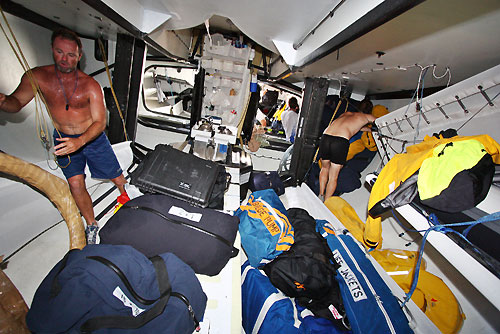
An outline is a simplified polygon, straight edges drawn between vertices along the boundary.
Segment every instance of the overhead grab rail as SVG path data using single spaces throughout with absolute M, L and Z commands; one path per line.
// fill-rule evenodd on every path
M 312 30 L 297 43 L 293 43 L 293 48 L 296 50 L 300 48 L 307 39 L 316 32 L 316 31 L 324 22 L 333 17 L 334 14 L 337 10 L 345 1 L 346 0 L 341 0 L 328 14 L 328 15 L 323 18 Z

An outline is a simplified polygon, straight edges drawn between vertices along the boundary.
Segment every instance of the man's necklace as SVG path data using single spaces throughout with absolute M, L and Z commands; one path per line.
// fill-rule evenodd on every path
M 54 64 L 55 68 L 55 73 L 59 83 L 62 89 L 65 101 L 66 101 L 66 104 L 65 109 L 69 111 L 70 101 L 72 97 L 76 91 L 78 82 L 78 76 L 77 69 L 73 70 L 75 71 L 75 86 L 73 91 L 70 97 L 68 98 L 65 91 L 64 86 L 60 77 L 58 73 L 58 70 L 56 64 Z

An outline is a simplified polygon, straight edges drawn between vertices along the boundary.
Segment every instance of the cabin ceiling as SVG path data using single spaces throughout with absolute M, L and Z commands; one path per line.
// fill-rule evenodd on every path
M 287 76 L 286 80 L 292 83 L 302 82 L 305 77 L 324 77 L 330 80 L 332 88 L 338 88 L 340 84 L 351 86 L 354 92 L 362 95 L 414 90 L 420 74 L 420 66 L 435 64 L 435 77 L 441 76 L 450 68 L 452 84 L 500 64 L 500 44 L 497 36 L 500 31 L 500 0 L 471 1 L 467 0 L 428 0 L 424 1 L 378 0 L 367 2 L 363 0 L 315 0 L 313 7 L 309 1 L 295 0 L 262 0 L 246 1 L 224 0 L 48 0 L 41 1 L 21 0 L 1 0 L 2 6 L 7 3 L 18 4 L 44 17 L 76 31 L 84 36 L 96 37 L 100 34 L 109 39 L 115 39 L 117 33 L 133 34 L 138 37 L 154 36 L 162 31 L 181 31 L 185 34 L 186 29 L 204 27 L 208 19 L 210 32 L 221 31 L 241 32 L 249 38 L 288 62 L 278 70 L 271 71 L 271 76 L 277 78 Z M 339 8 L 323 25 L 331 31 L 344 27 L 346 32 L 358 18 L 358 14 L 364 15 L 378 5 L 389 6 L 394 3 L 407 3 L 401 15 L 387 22 L 378 24 L 361 36 L 336 45 L 328 45 L 328 39 L 334 37 L 319 28 L 295 52 L 291 46 L 296 44 L 334 9 Z M 449 78 L 435 79 L 429 71 L 425 78 L 425 88 L 447 86 Z M 323 48 L 323 52 L 313 59 L 307 57 Z M 166 51 L 172 46 L 160 44 Z
M 361 94 L 375 94 L 415 89 L 421 70 L 416 64 L 423 66 L 436 64 L 435 75 L 440 77 L 449 67 L 451 72 L 451 84 L 455 83 L 500 64 L 500 43 L 497 35 L 500 31 L 500 1 L 496 0 L 472 1 L 456 0 L 452 2 L 445 0 L 428 0 L 408 11 L 323 58 L 299 70 L 296 81 L 308 76 L 323 76 L 337 81 L 348 82 Z M 438 87 L 447 85 L 448 75 L 438 81 L 428 72 L 425 78 L 425 87 Z M 385 53 L 381 56 L 376 52 L 381 51 Z
M 116 40 L 117 33 L 127 33 L 127 29 L 119 24 L 91 5 L 81 0 L 45 0 L 41 1 L 23 0 L 2 0 L 0 3 L 5 11 L 37 24 L 44 25 L 48 28 L 54 27 L 60 25 L 75 31 L 81 36 L 85 37 L 94 38 L 101 36 L 106 39 Z

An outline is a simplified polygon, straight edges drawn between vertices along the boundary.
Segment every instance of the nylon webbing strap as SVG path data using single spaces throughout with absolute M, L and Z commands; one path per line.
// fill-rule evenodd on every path
M 66 254 L 61 261 L 61 265 L 56 275 L 55 276 L 51 286 L 50 295 L 53 299 L 54 298 L 58 295 L 62 288 L 58 280 L 58 277 L 60 273 L 64 270 L 67 264 L 68 259 L 71 253 L 77 251 L 77 249 L 70 249 Z
M 167 293 L 170 295 L 172 289 L 169 278 L 165 262 L 164 261 L 159 255 L 157 255 L 150 258 L 150 259 L 154 266 L 159 287 L 160 295 L 162 296 Z
M 137 316 L 104 316 L 92 318 L 86 321 L 80 328 L 82 333 L 86 334 L 99 329 L 106 328 L 132 329 L 139 328 L 163 313 L 170 297 L 171 288 L 165 264 L 161 258 L 157 256 L 151 259 L 155 268 L 156 276 L 159 280 L 160 296 L 157 300 L 158 301 L 153 307 Z M 88 257 L 88 258 L 99 262 L 110 268 L 113 272 L 119 276 L 123 283 L 129 286 L 128 280 L 122 271 L 108 260 L 98 256 Z M 136 295 L 134 290 L 132 294 Z M 158 262 L 162 261 L 163 265 Z

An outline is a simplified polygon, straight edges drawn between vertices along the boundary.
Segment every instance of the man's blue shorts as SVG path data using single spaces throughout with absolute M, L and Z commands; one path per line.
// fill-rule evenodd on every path
M 70 154 L 70 164 L 67 156 L 58 157 L 58 163 L 67 179 L 73 176 L 82 174 L 85 175 L 85 167 L 88 163 L 92 178 L 103 179 L 112 179 L 122 175 L 122 170 L 114 153 L 107 137 L 103 132 L 96 138 L 85 145 L 77 151 Z M 57 139 L 59 136 L 56 130 L 54 130 L 54 146 L 60 143 Z M 76 138 L 81 135 L 68 135 L 61 132 L 61 136 L 64 137 Z

